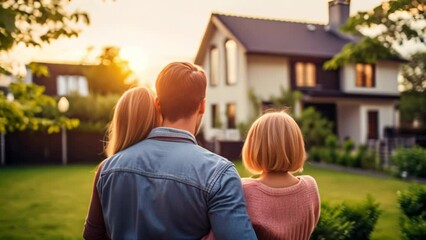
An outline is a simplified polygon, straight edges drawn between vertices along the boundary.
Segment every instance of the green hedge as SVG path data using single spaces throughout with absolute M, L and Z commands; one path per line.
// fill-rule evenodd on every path
M 426 239 L 426 186 L 417 185 L 413 185 L 407 190 L 399 193 L 398 200 L 399 204 L 402 214 L 400 219 L 401 231 L 402 239 L 419 240 Z
M 326 138 L 326 143 L 325 147 L 313 147 L 309 150 L 308 159 L 312 161 L 319 162 L 323 162 L 341 165 L 343 166 L 377 170 L 380 169 L 380 165 L 374 151 L 368 149 L 366 145 L 361 145 L 356 149 L 353 141 L 349 139 L 344 141 L 341 147 L 339 146 L 338 141 L 336 136 L 331 135 Z
M 410 148 L 403 148 L 397 149 L 392 157 L 392 162 L 397 168 L 399 176 L 405 175 L 405 174 L 409 177 L 419 177 L 426 178 L 426 149 L 417 146 Z
M 356 204 L 350 204 L 345 202 L 340 204 L 332 205 L 326 202 L 321 203 L 321 214 L 319 222 L 311 237 L 314 240 L 334 239 L 341 240 L 360 240 L 369 239 L 371 234 L 373 231 L 381 212 L 379 205 L 371 196 L 367 196 L 367 198 L 364 202 Z
M 86 132 L 95 132 L 104 133 L 107 128 L 108 123 L 111 121 L 113 114 L 114 108 L 117 102 L 121 95 L 115 94 L 104 95 L 96 94 L 92 94 L 86 97 L 78 96 L 69 96 L 70 108 L 68 112 L 67 111 L 67 116 L 80 119 L 80 123 L 79 130 Z

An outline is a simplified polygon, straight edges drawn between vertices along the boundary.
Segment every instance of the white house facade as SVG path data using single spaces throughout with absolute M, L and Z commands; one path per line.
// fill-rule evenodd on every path
M 312 106 L 335 124 L 334 130 L 340 139 L 350 138 L 360 145 L 371 139 L 383 139 L 385 127 L 398 127 L 399 121 L 396 106 L 399 100 L 398 79 L 401 61 L 381 61 L 373 65 L 360 63 L 346 65 L 337 70 L 327 71 L 322 68 L 324 63 L 338 53 L 345 44 L 354 40 L 339 34 L 335 29 L 349 17 L 349 0 L 334 0 L 329 2 L 330 22 L 326 25 L 292 22 L 279 20 L 212 14 L 210 21 L 194 62 L 203 67 L 208 75 L 207 108 L 203 124 L 203 129 L 206 140 L 240 140 L 241 137 L 237 128 L 238 124 L 246 122 L 252 117 L 254 113 L 249 94 L 250 90 L 261 102 L 269 102 L 272 96 L 279 96 L 282 90 L 298 90 L 304 95 L 297 106 L 305 107 Z

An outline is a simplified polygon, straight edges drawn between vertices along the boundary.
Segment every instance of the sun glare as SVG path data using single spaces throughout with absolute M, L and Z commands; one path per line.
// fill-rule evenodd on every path
M 130 68 L 135 72 L 141 72 L 145 70 L 146 70 L 148 63 L 148 57 L 147 55 L 141 48 L 137 47 L 123 47 L 120 51 L 120 55 L 123 59 L 128 61 L 129 63 Z

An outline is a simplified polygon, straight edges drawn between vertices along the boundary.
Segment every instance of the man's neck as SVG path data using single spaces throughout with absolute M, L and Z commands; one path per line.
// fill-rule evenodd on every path
M 195 135 L 196 121 L 194 118 L 188 118 L 184 119 L 180 119 L 174 122 L 171 122 L 166 119 L 164 119 L 162 126 L 165 127 L 178 129 L 187 131 L 194 135 Z

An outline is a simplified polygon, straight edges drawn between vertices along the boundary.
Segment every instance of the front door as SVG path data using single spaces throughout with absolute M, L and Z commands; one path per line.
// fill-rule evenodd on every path
M 368 111 L 368 117 L 367 121 L 368 127 L 368 134 L 367 138 L 370 139 L 378 139 L 378 129 L 379 131 L 378 122 L 378 111 Z

